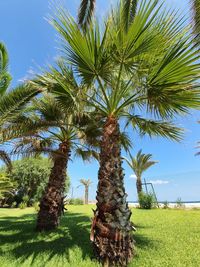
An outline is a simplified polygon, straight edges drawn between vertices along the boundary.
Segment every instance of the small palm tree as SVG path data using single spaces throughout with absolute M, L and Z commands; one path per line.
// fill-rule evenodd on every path
M 142 175 L 146 170 L 152 166 L 157 163 L 157 161 L 153 161 L 151 160 L 152 156 L 152 154 L 143 154 L 141 149 L 137 154 L 136 157 L 132 157 L 130 154 L 130 160 L 126 158 L 124 158 L 125 160 L 136 175 L 136 185 L 138 197 L 139 199 L 139 195 L 142 191 Z
M 62 213 L 62 207 L 65 187 L 66 170 L 71 154 L 78 155 L 87 160 L 93 156 L 95 157 L 97 153 L 91 149 L 92 143 L 95 138 L 95 134 L 98 134 L 98 129 L 89 124 L 90 119 L 87 114 L 82 112 L 82 107 L 85 103 L 81 103 L 79 98 L 80 88 L 76 83 L 75 79 L 72 72 L 64 63 L 60 61 L 56 69 L 52 67 L 50 71 L 46 72 L 35 80 L 31 82 L 32 86 L 42 88 L 50 92 L 57 92 L 57 96 L 50 94 L 44 94 L 43 98 L 33 100 L 32 105 L 25 109 L 23 113 L 16 120 L 16 122 L 11 124 L 6 130 L 7 136 L 10 132 L 12 137 L 16 132 L 16 138 L 21 137 L 14 149 L 14 153 L 21 153 L 27 156 L 43 153 L 50 155 L 53 161 L 53 166 L 46 189 L 40 203 L 40 208 L 36 227 L 38 231 L 54 229 L 59 225 L 60 217 Z M 74 93 L 66 93 L 70 91 Z
M 93 182 L 89 179 L 80 179 L 80 183 L 85 187 L 85 204 L 88 204 L 89 192 L 89 188 L 92 183 Z
M 16 188 L 16 184 L 12 182 L 10 178 L 4 173 L 0 173 L 0 199 L 4 198 L 5 195 L 9 196 L 14 194 L 15 188 Z

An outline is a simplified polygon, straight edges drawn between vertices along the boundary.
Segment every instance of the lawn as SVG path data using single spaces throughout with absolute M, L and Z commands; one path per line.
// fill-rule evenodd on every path
M 34 231 L 35 219 L 35 213 L 33 209 L 29 208 L 24 210 L 14 209 L 0 209 L 0 267 L 6 267 L 28 266 L 47 267 L 86 267 L 99 266 L 97 262 L 92 258 L 92 251 L 89 240 L 90 222 L 90 218 L 92 217 L 91 206 L 69 206 L 68 211 L 63 218 L 61 226 L 55 232 L 38 234 Z M 200 211 L 196 210 L 153 210 L 147 211 L 134 209 L 132 219 L 137 226 L 137 232 L 135 233 L 136 247 L 136 255 L 130 266 L 137 267 L 200 267 Z

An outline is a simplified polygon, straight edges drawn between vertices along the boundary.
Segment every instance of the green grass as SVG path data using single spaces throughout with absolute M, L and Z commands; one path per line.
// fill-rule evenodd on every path
M 37 233 L 34 231 L 35 221 L 35 213 L 33 209 L 29 208 L 24 210 L 14 209 L 0 209 L 0 267 L 32 266 L 43 267 L 88 267 L 99 266 L 97 262 L 92 258 L 92 251 L 89 239 L 90 226 L 92 214 L 91 210 L 91 206 L 69 206 L 68 211 L 63 218 L 61 225 L 55 232 L 47 233 Z M 137 227 L 137 231 L 134 235 L 136 242 L 136 255 L 130 266 L 135 267 L 200 267 L 200 210 L 153 210 L 147 211 L 134 209 L 132 219 Z

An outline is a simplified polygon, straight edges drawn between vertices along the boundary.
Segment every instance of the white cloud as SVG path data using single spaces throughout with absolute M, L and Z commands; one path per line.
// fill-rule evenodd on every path
M 129 178 L 134 179 L 136 179 L 137 178 L 135 174 L 131 174 L 129 177 Z
M 159 185 L 168 184 L 169 182 L 170 181 L 162 180 L 150 180 L 149 182 L 155 185 Z

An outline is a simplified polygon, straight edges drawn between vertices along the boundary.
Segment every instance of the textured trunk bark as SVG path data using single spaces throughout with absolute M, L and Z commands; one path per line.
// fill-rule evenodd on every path
M 126 266 L 132 257 L 133 253 L 132 222 L 130 222 L 131 212 L 128 207 L 126 199 L 127 196 L 124 187 L 124 176 L 121 164 L 120 134 L 118 122 L 115 118 L 109 117 L 105 123 L 103 135 L 101 143 L 100 162 L 100 167 L 98 175 L 99 183 L 98 181 L 97 198 L 97 208 L 94 212 L 94 217 L 91 232 L 91 240 L 94 245 L 94 249 L 98 258 L 103 264 L 105 266 L 117 265 Z
M 89 189 L 86 185 L 85 192 L 85 204 L 88 204 L 88 197 Z
M 55 229 L 59 225 L 60 219 L 62 212 L 63 200 L 63 196 L 65 188 L 66 170 L 68 161 L 70 154 L 70 150 L 68 142 L 64 142 L 59 145 L 58 153 L 56 153 L 54 160 L 54 165 L 51 171 L 48 184 L 45 191 L 40 203 L 40 209 L 38 214 L 36 230 L 41 231 L 46 231 Z
M 136 185 L 138 197 L 139 200 L 139 195 L 142 191 L 142 183 L 141 178 L 138 177 L 136 181 Z

